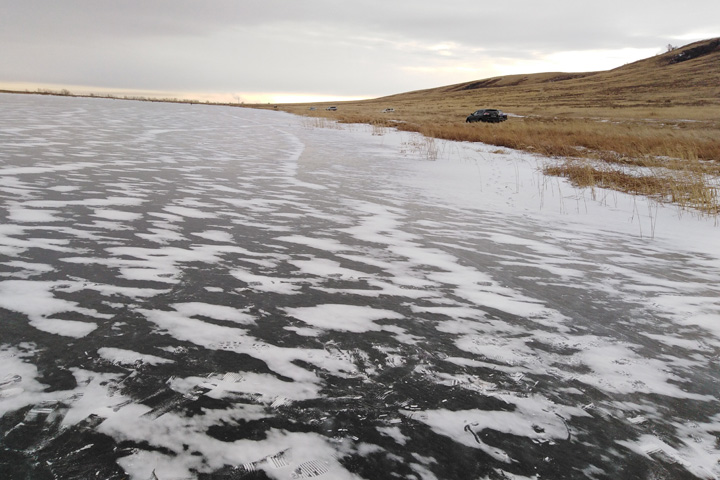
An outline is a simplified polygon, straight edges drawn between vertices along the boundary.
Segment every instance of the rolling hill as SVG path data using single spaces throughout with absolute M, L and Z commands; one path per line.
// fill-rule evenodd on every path
M 720 37 L 687 45 L 662 54 L 606 71 L 579 73 L 558 72 L 504 76 L 397 94 L 376 99 L 338 104 L 339 109 L 346 114 L 363 114 L 379 107 L 393 107 L 398 120 L 412 121 L 402 115 L 431 106 L 440 121 L 451 120 L 447 116 L 462 118 L 476 108 L 495 107 L 521 115 L 541 114 L 548 112 L 553 115 L 562 114 L 576 116 L 596 115 L 632 118 L 679 118 L 699 120 L 710 120 L 720 118 Z M 284 105 L 280 108 L 288 110 L 306 107 L 311 104 L 298 104 L 294 106 Z
M 598 186 L 651 196 L 715 215 L 720 213 L 718 187 L 720 172 L 720 37 L 672 49 L 665 53 L 606 71 L 579 73 L 560 72 L 504 76 L 398 94 L 370 100 L 336 103 L 337 111 L 326 111 L 323 104 L 285 104 L 275 108 L 302 115 L 331 118 L 340 122 L 373 124 L 376 128 L 390 127 L 422 133 L 427 138 L 479 142 L 537 153 L 565 163 L 545 167 L 545 173 L 569 177 L 576 184 Z M 465 117 L 474 110 L 487 107 L 500 108 L 510 114 L 510 120 L 501 124 L 465 124 Z M 632 174 L 622 170 L 630 167 L 641 167 Z M 394 108 L 391 113 L 380 113 L 387 108 Z M 578 159 L 584 159 L 586 163 L 579 166 Z
M 381 100 L 402 102 L 439 97 L 454 101 L 471 100 L 478 104 L 493 103 L 501 104 L 505 109 L 521 109 L 524 114 L 542 108 L 568 107 L 574 109 L 594 108 L 701 107 L 711 107 L 720 108 L 720 37 L 696 43 L 607 71 L 582 73 L 546 73 L 498 77 L 386 97 Z M 718 109 L 714 116 L 720 116 Z

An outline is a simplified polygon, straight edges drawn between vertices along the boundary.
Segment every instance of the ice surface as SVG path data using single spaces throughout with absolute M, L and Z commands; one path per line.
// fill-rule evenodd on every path
M 541 175 L 544 157 L 478 144 L 435 141 L 438 159 L 430 162 L 420 135 L 343 124 L 325 129 L 283 113 L 236 108 L 0 94 L 0 470 L 11 478 L 202 479 L 229 478 L 425 479 L 514 478 L 717 478 L 720 474 L 717 434 L 720 429 L 720 248 L 720 228 L 715 220 L 621 193 L 574 188 L 564 180 Z

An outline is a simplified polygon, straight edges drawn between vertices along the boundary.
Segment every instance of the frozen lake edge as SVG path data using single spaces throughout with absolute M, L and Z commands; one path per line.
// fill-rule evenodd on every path
M 419 136 L 355 125 L 323 129 L 286 114 L 234 108 L 0 94 L 0 433 L 0 472 L 6 478 L 185 478 L 483 478 L 716 478 L 720 475 L 718 369 L 720 354 L 720 230 L 711 221 L 622 194 L 583 191 L 540 175 L 537 157 L 487 146 L 438 141 L 438 159 L 428 162 Z

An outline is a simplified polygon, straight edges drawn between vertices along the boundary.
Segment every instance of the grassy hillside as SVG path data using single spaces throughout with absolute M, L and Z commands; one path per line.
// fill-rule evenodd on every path
M 580 73 L 547 73 L 506 76 L 399 94 L 370 100 L 336 103 L 338 112 L 325 111 L 326 104 L 279 104 L 279 109 L 298 114 L 332 118 L 342 122 L 365 123 L 419 132 L 429 137 L 480 142 L 564 158 L 546 168 L 546 173 L 566 176 L 579 185 L 596 185 L 647 195 L 716 215 L 720 212 L 716 183 L 720 170 L 720 37 L 695 43 L 608 71 Z M 465 123 L 465 117 L 474 110 L 486 107 L 499 108 L 512 115 L 509 121 L 499 124 Z M 644 167 L 641 174 L 627 171 L 629 166 Z M 395 108 L 393 113 L 381 113 L 384 108 Z

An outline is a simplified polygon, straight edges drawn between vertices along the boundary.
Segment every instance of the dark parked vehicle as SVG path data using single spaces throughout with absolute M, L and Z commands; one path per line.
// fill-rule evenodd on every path
M 507 120 L 507 115 L 501 111 L 496 109 L 483 109 L 475 111 L 466 118 L 466 122 L 476 122 L 478 121 L 494 123 L 502 122 Z

